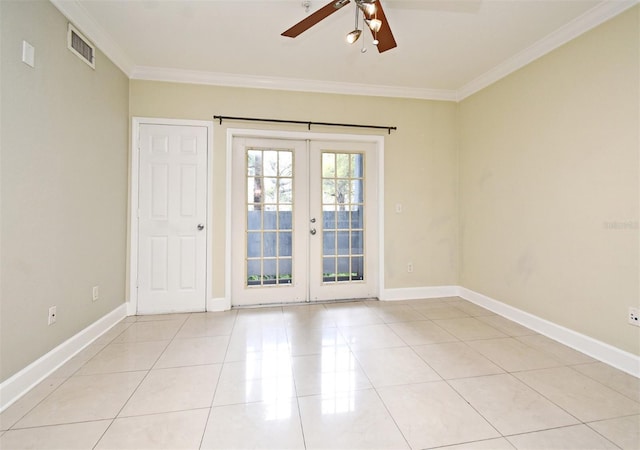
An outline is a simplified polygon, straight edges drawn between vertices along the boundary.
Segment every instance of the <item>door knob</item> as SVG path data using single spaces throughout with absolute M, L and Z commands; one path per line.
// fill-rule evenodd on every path
M 316 222 L 316 218 L 311 218 L 310 221 L 311 223 L 315 223 Z
M 315 228 L 313 228 L 310 230 L 310 234 L 312 235 L 315 235 L 317 232 Z
M 198 224 L 197 227 L 198 230 L 201 231 L 204 229 L 204 224 Z

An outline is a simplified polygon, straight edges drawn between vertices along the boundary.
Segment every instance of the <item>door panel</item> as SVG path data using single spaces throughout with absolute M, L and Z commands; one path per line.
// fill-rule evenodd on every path
M 378 233 L 377 216 L 377 154 L 373 143 L 311 141 L 310 146 L 310 189 L 309 208 L 312 219 L 316 218 L 321 228 L 310 241 L 309 297 L 310 301 L 375 297 L 377 294 L 377 237 Z
M 305 173 L 299 169 L 306 166 L 305 141 L 296 141 L 235 138 L 233 144 L 232 169 L 232 304 L 243 305 L 289 302 L 300 302 L 306 300 L 306 258 L 297 250 L 307 246 L 307 238 L 304 217 L 297 210 L 304 207 L 307 190 Z
M 139 155 L 138 284 L 138 313 L 159 313 L 193 311 L 204 311 L 206 304 L 206 236 L 205 227 L 207 216 L 207 127 L 142 124 L 139 129 L 140 141 Z

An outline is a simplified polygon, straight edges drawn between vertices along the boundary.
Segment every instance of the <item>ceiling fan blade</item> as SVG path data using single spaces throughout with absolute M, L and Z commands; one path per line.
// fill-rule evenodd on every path
M 316 11 L 281 34 L 283 36 L 294 38 L 296 37 L 330 15 L 337 11 L 350 2 L 350 0 L 333 0 L 323 7 Z
M 365 13 L 366 19 L 371 19 L 376 18 L 382 21 L 381 29 L 376 33 L 371 30 L 372 34 L 379 42 L 377 46 L 379 53 L 381 53 L 396 47 L 398 47 L 385 14 L 380 0 L 376 1 L 376 12 L 370 15 Z

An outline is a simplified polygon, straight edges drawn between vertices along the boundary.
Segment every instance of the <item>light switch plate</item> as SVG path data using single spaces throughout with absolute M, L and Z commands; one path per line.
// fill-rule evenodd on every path
M 22 62 L 32 67 L 35 67 L 35 48 L 30 44 L 26 41 L 23 41 L 22 50 Z

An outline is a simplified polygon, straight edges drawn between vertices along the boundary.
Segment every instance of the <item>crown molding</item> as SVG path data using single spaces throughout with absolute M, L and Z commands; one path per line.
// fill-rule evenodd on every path
M 131 72 L 134 65 L 132 60 L 122 48 L 112 39 L 110 35 L 101 28 L 95 21 L 80 2 L 76 0 L 50 0 L 52 4 L 90 40 L 118 67 L 130 78 Z
M 640 0 L 605 0 L 572 21 L 566 24 L 529 47 L 510 58 L 458 89 L 456 101 L 460 101 L 483 89 L 570 41 L 639 3 Z
M 457 91 L 394 86 L 359 84 L 353 83 L 261 76 L 183 70 L 179 69 L 135 66 L 129 78 L 133 79 L 222 86 L 310 92 L 370 96 L 422 99 L 448 101 L 456 101 Z
M 456 90 L 448 90 L 324 81 L 223 73 L 140 66 L 134 66 L 133 62 L 127 54 L 94 20 L 78 0 L 50 0 L 55 7 L 77 27 L 109 58 L 131 79 L 223 86 L 337 94 L 418 99 L 459 102 L 512 73 L 639 3 L 640 0 L 605 0 L 580 16 L 519 53 L 503 62 Z

